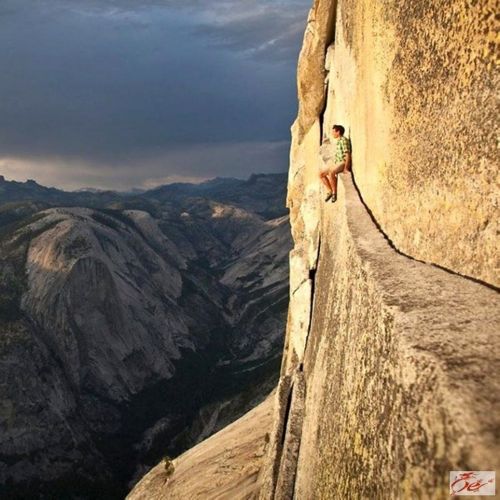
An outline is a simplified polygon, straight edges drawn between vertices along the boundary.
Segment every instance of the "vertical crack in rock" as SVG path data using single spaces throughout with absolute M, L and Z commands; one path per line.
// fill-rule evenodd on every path
M 280 442 L 280 457 L 282 456 L 283 448 L 284 448 L 287 434 L 288 426 L 292 403 L 294 388 L 293 384 L 292 384 L 289 395 L 288 395 L 286 407 L 284 415 L 284 424 Z
M 301 144 L 303 140 L 324 107 L 326 96 L 324 85 L 325 71 L 324 63 L 326 50 L 335 38 L 336 13 L 337 9 L 337 0 L 315 0 L 309 15 L 307 28 L 304 37 L 303 46 L 299 57 L 298 70 L 298 83 L 299 103 L 297 136 L 298 144 Z
M 285 500 L 293 498 L 297 468 L 297 459 L 299 454 L 304 417 L 305 407 L 306 388 L 304 374 L 299 369 L 293 376 L 284 378 L 278 389 L 277 400 L 278 404 L 275 408 L 275 417 L 278 412 L 280 417 L 274 421 L 275 426 L 271 438 L 271 449 L 268 455 L 267 464 L 268 468 L 261 472 L 262 482 L 259 500 Z
M 286 437 L 286 431 L 288 416 L 292 402 L 292 376 L 286 375 L 281 377 L 275 397 L 273 423 L 273 427 L 270 434 L 270 442 L 267 454 L 266 466 L 260 472 L 262 486 L 259 498 L 262 500 L 272 500 L 276 488 L 283 449 Z
M 274 500 L 287 500 L 293 498 L 293 493 L 297 468 L 297 460 L 299 452 L 302 433 L 302 427 L 304 419 L 304 410 L 306 389 L 305 388 L 305 381 L 303 372 L 297 371 L 296 373 L 291 397 L 289 410 L 286 416 L 286 427 L 285 438 L 282 451 L 278 476 L 275 489 Z
M 314 304 L 316 285 L 317 263 L 318 263 L 321 250 L 321 234 L 320 232 L 318 239 L 316 262 L 316 267 L 309 269 L 309 278 L 311 282 L 311 294 L 310 303 L 311 305 L 309 321 L 307 329 L 307 334 L 306 343 L 304 351 L 307 352 L 307 341 L 311 328 L 313 316 Z
M 323 138 L 327 131 L 325 129 L 325 115 L 327 104 L 327 100 L 325 97 L 324 102 L 324 104 L 321 111 L 319 115 L 320 135 L 321 138 Z M 324 91 L 326 97 L 328 94 L 329 86 L 328 73 L 328 69 L 326 69 L 325 82 L 324 87 L 325 85 L 325 89 Z M 321 139 L 321 142 L 323 142 L 323 139 Z
M 275 424 L 271 438 L 271 445 L 268 455 L 268 469 L 263 474 L 264 478 L 260 496 L 261 500 L 286 500 L 293 497 L 304 417 L 305 407 L 306 385 L 303 362 L 299 362 L 295 355 L 291 365 L 295 367 L 292 375 L 281 378 L 276 397 Z M 310 285 L 309 306 L 309 315 L 307 324 L 302 325 L 305 332 L 304 353 L 307 348 L 307 341 L 311 327 L 317 267 L 312 267 L 308 273 L 308 279 L 303 281 L 297 289 L 307 281 Z M 321 237 L 318 237 L 317 254 L 315 262 L 318 263 L 321 245 Z M 286 407 L 284 403 L 286 397 Z

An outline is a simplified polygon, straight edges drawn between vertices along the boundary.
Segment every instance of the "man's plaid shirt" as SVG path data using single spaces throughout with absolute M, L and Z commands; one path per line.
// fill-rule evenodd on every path
M 338 137 L 335 157 L 335 159 L 336 165 L 345 161 L 346 153 L 350 153 L 350 144 L 349 140 L 344 136 Z

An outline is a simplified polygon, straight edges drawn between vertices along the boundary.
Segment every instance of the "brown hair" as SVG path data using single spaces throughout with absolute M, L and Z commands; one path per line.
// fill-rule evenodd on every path
M 341 125 L 333 125 L 332 130 L 335 130 L 339 132 L 341 136 L 343 136 L 345 131 L 345 128 Z

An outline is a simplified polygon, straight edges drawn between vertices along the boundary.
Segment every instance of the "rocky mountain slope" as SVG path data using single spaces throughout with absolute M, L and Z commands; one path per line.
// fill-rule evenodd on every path
M 266 453 L 269 442 L 269 430 L 272 424 L 273 410 L 273 397 L 267 399 L 238 420 L 203 442 L 184 453 L 171 462 L 171 474 L 167 473 L 165 460 L 153 468 L 127 497 L 128 500 L 170 500 L 226 498 L 230 499 L 255 498 L 261 486 L 259 475 Z
M 288 221 L 283 208 L 285 176 L 252 176 L 248 181 L 218 180 L 198 186 L 181 185 L 171 186 L 131 197 L 111 193 L 112 201 L 95 198 L 96 193 L 89 207 L 74 207 L 82 193 L 51 193 L 47 198 L 42 188 L 29 201 L 13 202 L 14 183 L 3 182 L 3 193 L 10 202 L 0 205 L 0 278 L 0 491 L 7 497 L 37 498 L 52 497 L 120 498 L 128 484 L 166 453 L 177 454 L 232 420 L 262 398 L 271 388 L 279 366 L 288 295 L 288 252 L 291 244 Z M 67 197 L 68 207 L 53 206 L 54 198 Z

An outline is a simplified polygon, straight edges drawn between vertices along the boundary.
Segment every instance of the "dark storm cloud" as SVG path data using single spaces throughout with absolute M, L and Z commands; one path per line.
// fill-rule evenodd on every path
M 193 25 L 198 27 L 197 34 L 211 38 L 217 45 L 258 56 L 262 55 L 273 60 L 281 60 L 295 63 L 298 49 L 304 28 L 305 13 L 312 0 L 212 0 L 208 2 L 200 0 L 150 0 L 141 2 L 122 0 L 89 0 L 83 4 L 80 0 L 67 0 L 60 4 L 80 12 L 87 12 L 116 14 L 140 13 L 152 8 L 167 8 L 187 11 L 193 16 L 192 21 Z M 62 0 L 44 0 L 48 2 L 62 2 Z
M 54 184 L 73 186 L 77 177 L 80 184 L 105 185 L 115 182 L 122 187 L 182 176 L 200 178 L 222 175 L 245 176 L 253 171 L 284 170 L 289 126 L 295 113 L 295 63 L 309 2 L 267 2 L 263 0 L 165 1 L 140 2 L 105 0 L 4 0 L 0 5 L 0 69 L 0 172 L 12 176 L 41 178 L 50 174 Z M 241 158 L 242 153 L 257 163 L 253 168 Z
M 200 23 L 198 33 L 202 36 L 206 36 L 212 39 L 216 45 L 230 49 L 244 52 L 253 57 L 286 62 L 295 64 L 305 23 L 304 12 L 304 2 L 293 3 L 271 2 L 265 4 L 255 1 L 241 3 L 230 2 L 240 8 L 236 14 L 232 9 L 232 15 L 222 15 L 210 22 Z

